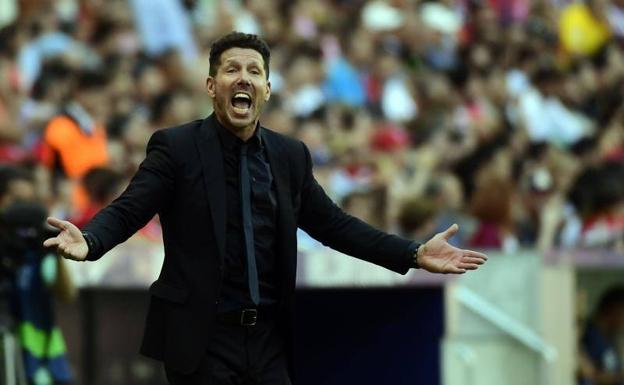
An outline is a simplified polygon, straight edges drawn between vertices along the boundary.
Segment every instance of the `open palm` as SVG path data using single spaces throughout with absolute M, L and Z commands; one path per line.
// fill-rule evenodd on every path
M 454 224 L 445 231 L 437 234 L 418 249 L 417 256 L 417 262 L 420 267 L 430 272 L 437 273 L 445 273 L 462 274 L 469 270 L 475 270 L 487 260 L 487 256 L 481 253 L 469 250 L 460 249 L 449 244 L 448 241 L 458 230 L 458 225 Z
M 46 222 L 54 227 L 55 227 L 62 231 L 55 237 L 50 238 L 44 241 L 44 247 L 56 247 L 58 253 L 65 258 L 79 261 L 83 261 L 86 259 L 88 252 L 88 246 L 80 230 L 75 225 L 70 222 L 61 220 L 53 217 L 49 217 Z

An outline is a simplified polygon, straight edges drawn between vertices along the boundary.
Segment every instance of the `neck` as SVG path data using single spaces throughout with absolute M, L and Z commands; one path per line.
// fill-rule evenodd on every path
M 253 135 L 258 123 L 258 118 L 250 125 L 243 127 L 236 127 L 228 123 L 226 119 L 222 118 L 219 114 L 215 112 L 215 115 L 220 124 L 240 139 L 245 142 L 250 139 Z

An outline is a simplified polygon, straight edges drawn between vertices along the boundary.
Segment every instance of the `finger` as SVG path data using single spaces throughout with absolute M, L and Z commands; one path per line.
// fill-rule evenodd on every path
M 462 263 L 474 264 L 478 264 L 480 265 L 486 262 L 481 258 L 469 257 L 466 256 L 461 259 Z
M 66 260 L 67 259 L 75 261 L 81 261 L 83 260 L 79 258 L 70 254 L 63 254 L 63 256 Z
M 489 260 L 488 259 L 487 255 L 482 253 L 470 250 L 462 250 L 465 255 L 468 256 L 481 259 L 485 261 L 485 260 Z
M 442 235 L 446 241 L 447 240 L 449 239 L 455 234 L 456 234 L 459 228 L 460 227 L 456 224 L 453 224 L 446 230 L 442 233 Z
M 461 269 L 470 270 L 474 270 L 478 269 L 479 265 L 478 264 L 470 263 L 463 263 L 459 265 L 460 270 Z
M 47 248 L 48 247 L 54 247 L 59 245 L 60 243 L 60 241 L 57 236 L 53 238 L 46 239 L 43 243 L 43 246 Z
M 445 272 L 445 273 L 456 274 L 462 274 L 466 272 L 466 270 L 460 267 L 454 266 L 448 266 Z
M 47 219 L 47 223 L 54 227 L 55 227 L 61 230 L 65 230 L 67 227 L 67 223 L 64 221 L 54 217 L 48 217 Z

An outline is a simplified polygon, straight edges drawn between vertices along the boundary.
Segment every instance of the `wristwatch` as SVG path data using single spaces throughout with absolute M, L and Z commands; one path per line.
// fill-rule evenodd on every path
M 416 254 L 414 257 L 416 265 L 416 267 L 420 268 L 420 266 L 418 263 L 418 259 L 420 251 L 425 249 L 425 244 L 423 243 L 421 243 L 416 250 Z
M 92 254 L 95 249 L 95 242 L 92 235 L 88 232 L 86 231 L 82 231 L 83 238 L 84 238 L 86 242 L 88 247 L 88 251 L 86 259 L 88 260 L 91 258 L 89 258 Z
M 414 242 L 412 248 L 413 246 L 413 251 L 412 255 L 413 261 L 413 268 L 417 268 L 416 269 L 420 268 L 418 261 L 418 256 L 421 249 L 424 245 L 425 244 L 422 244 Z

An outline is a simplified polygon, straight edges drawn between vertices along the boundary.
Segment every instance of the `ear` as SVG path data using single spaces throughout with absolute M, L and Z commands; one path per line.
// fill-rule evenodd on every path
M 267 80 L 266 87 L 266 91 L 264 99 L 265 102 L 268 101 L 271 95 L 271 84 L 269 80 Z
M 212 76 L 208 76 L 208 77 L 206 80 L 206 89 L 209 96 L 214 99 L 216 94 L 215 88 L 216 88 L 215 80 Z

